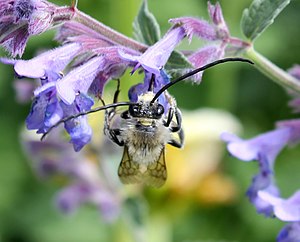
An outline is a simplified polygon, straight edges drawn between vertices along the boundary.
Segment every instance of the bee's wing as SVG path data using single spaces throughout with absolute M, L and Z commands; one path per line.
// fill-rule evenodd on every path
M 162 149 L 162 151 L 157 161 L 149 165 L 148 164 L 147 170 L 146 172 L 141 175 L 143 175 L 142 179 L 145 184 L 151 186 L 155 187 L 157 188 L 162 186 L 165 182 L 167 178 L 167 171 L 165 161 L 165 149 Z
M 123 156 L 121 162 L 119 166 L 118 173 L 120 179 L 122 183 L 126 184 L 139 183 L 141 182 L 141 173 L 139 169 L 139 164 L 132 162 L 132 161 L 128 153 L 128 149 L 125 145 Z
M 120 179 L 122 183 L 126 184 L 143 183 L 149 186 L 155 187 L 157 188 L 162 186 L 165 182 L 167 178 L 167 173 L 165 161 L 165 150 L 163 149 L 157 161 L 151 164 L 146 167 L 144 165 L 140 165 L 132 161 L 128 153 L 128 149 L 125 145 L 123 156 L 118 170 L 118 174 Z

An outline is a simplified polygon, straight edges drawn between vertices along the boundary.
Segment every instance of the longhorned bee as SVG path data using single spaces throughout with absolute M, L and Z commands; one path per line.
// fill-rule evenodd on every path
M 163 185 L 167 177 L 167 173 L 165 161 L 165 145 L 168 144 L 181 148 L 183 144 L 183 131 L 181 128 L 181 115 L 180 111 L 176 106 L 174 98 L 167 94 L 169 106 L 165 116 L 164 106 L 157 101 L 151 102 L 155 95 L 151 90 L 140 95 L 137 102 L 130 104 L 128 109 L 120 115 L 121 121 L 120 127 L 116 128 L 112 128 L 110 124 L 115 115 L 106 111 L 105 129 L 105 133 L 112 141 L 121 146 L 124 146 L 123 156 L 118 170 L 118 174 L 122 182 L 126 184 L 133 183 L 142 183 L 156 187 Z M 172 134 L 177 134 L 178 139 Z
M 42 137 L 42 140 L 54 127 L 71 119 L 84 115 L 102 110 L 106 110 L 105 119 L 104 132 L 112 141 L 120 146 L 124 146 L 123 156 L 118 170 L 118 174 L 122 182 L 126 184 L 137 183 L 143 183 L 150 186 L 159 187 L 163 185 L 167 178 L 167 172 L 165 160 L 165 147 L 167 143 L 180 149 L 183 145 L 184 138 L 183 131 L 181 127 L 182 123 L 181 112 L 177 107 L 175 99 L 167 93 L 165 93 L 168 104 L 168 110 L 164 110 L 164 106 L 158 101 L 159 96 L 163 93 L 170 87 L 179 82 L 201 71 L 222 63 L 233 61 L 247 62 L 253 64 L 252 62 L 246 59 L 238 58 L 225 58 L 211 63 L 190 72 L 170 82 L 161 88 L 158 92 L 154 93 L 150 85 L 148 91 L 139 95 L 137 102 L 117 102 L 117 96 L 119 90 L 116 91 L 114 103 L 105 106 L 103 101 L 103 106 L 62 119 L 48 130 Z M 119 115 L 121 121 L 117 128 L 114 124 L 114 119 L 118 114 L 114 110 L 120 106 L 128 106 L 128 109 Z

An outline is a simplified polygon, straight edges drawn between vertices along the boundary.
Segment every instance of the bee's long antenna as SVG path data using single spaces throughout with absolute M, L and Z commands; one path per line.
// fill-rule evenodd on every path
M 246 59 L 237 57 L 233 57 L 229 58 L 226 58 L 218 60 L 215 61 L 196 69 L 179 77 L 162 87 L 156 94 L 151 101 L 152 104 L 165 90 L 166 90 L 170 87 L 183 80 L 189 77 L 194 75 L 199 72 L 203 71 L 217 65 L 227 62 L 246 62 L 251 64 L 255 64 L 250 60 Z
M 62 123 L 64 123 L 72 119 L 78 118 L 78 117 L 104 110 L 111 108 L 114 108 L 120 106 L 125 106 L 133 104 L 132 102 L 116 102 L 118 103 L 114 103 L 106 105 L 101 106 L 87 111 L 78 113 L 64 118 L 59 121 L 54 125 L 49 128 L 42 136 L 41 139 L 41 141 L 50 133 L 52 129 L 58 126 Z

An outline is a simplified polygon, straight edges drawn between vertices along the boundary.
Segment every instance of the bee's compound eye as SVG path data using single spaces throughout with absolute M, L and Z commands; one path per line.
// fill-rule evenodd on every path
M 161 116 L 164 112 L 164 108 L 163 105 L 159 104 L 158 105 L 156 111 L 157 115 Z
M 137 104 L 133 104 L 129 106 L 129 112 L 131 116 L 136 116 L 138 114 L 139 110 L 139 106 Z

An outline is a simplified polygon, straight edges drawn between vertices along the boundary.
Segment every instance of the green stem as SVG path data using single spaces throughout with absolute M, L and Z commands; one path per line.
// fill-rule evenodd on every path
M 136 41 L 116 31 L 109 27 L 94 19 L 88 15 L 76 9 L 74 9 L 75 11 L 74 16 L 72 20 L 82 24 L 90 28 L 109 39 L 117 44 L 131 48 L 138 51 L 143 52 L 148 48 L 147 46 Z
M 245 56 L 252 60 L 255 64 L 254 66 L 261 72 L 280 85 L 286 88 L 287 88 L 291 89 L 300 93 L 300 81 L 295 78 L 287 73 L 287 72 L 281 69 L 266 58 L 259 53 L 254 50 L 252 46 L 251 48 L 247 48 L 245 52 Z

